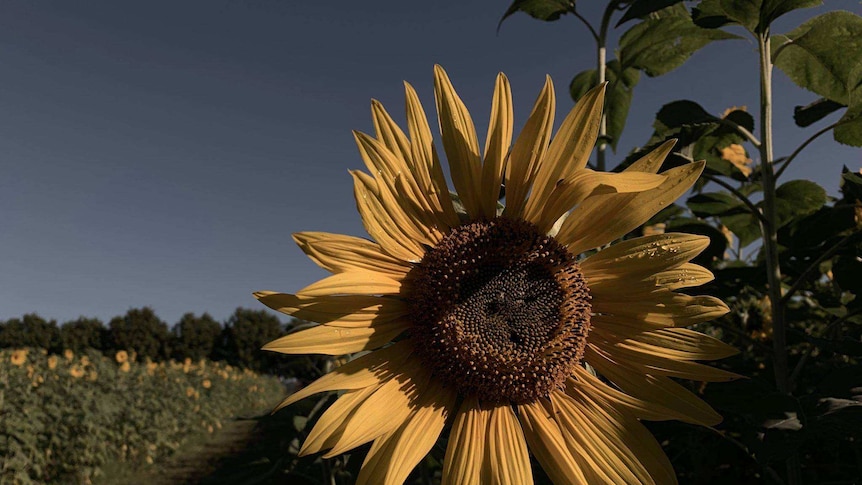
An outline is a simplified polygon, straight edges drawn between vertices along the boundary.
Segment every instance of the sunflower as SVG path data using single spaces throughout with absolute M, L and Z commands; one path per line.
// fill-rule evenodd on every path
M 317 232 L 295 233 L 294 240 L 313 261 L 333 274 L 291 295 L 266 291 L 254 294 L 268 307 L 320 325 L 271 341 L 263 349 L 290 354 L 359 355 L 281 402 L 280 408 L 322 391 L 343 391 L 335 402 L 322 414 L 301 448 L 301 456 L 321 452 L 328 458 L 371 442 L 356 483 L 402 483 L 442 435 L 448 435 L 442 473 L 443 484 L 497 483 L 532 484 L 531 452 L 554 483 L 675 483 L 675 474 L 660 446 L 640 421 L 676 419 L 702 425 L 717 424 L 721 416 L 672 378 L 725 382 L 736 375 L 696 362 L 730 356 L 736 350 L 711 337 L 683 328 L 725 314 L 729 309 L 717 298 L 676 293 L 677 289 L 700 285 L 712 279 L 710 271 L 689 262 L 710 243 L 707 237 L 671 233 L 635 238 L 604 247 L 630 232 L 689 189 L 705 167 L 700 161 L 655 174 L 674 144 L 666 142 L 620 173 L 601 173 L 585 167 L 598 135 L 605 86 L 592 89 L 575 105 L 553 137 L 555 94 L 549 77 L 521 133 L 513 141 L 511 88 L 503 73 L 497 77 L 484 152 L 480 151 L 473 120 L 441 67 L 435 67 L 435 93 L 441 137 L 455 191 L 450 195 L 425 113 L 413 88 L 406 83 L 406 134 L 376 100 L 371 103 L 376 136 L 354 133 L 368 172 L 353 171 L 356 205 L 371 239 Z

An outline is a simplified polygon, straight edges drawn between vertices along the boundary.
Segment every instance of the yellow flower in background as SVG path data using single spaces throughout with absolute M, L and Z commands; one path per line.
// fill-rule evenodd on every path
M 64 358 L 68 361 L 70 361 L 74 359 L 74 353 L 73 351 L 69 349 L 65 349 L 64 352 Z
M 120 365 L 119 369 L 121 372 L 128 373 L 131 369 L 130 363 L 129 361 L 125 361 Z
M 80 366 L 76 364 L 71 366 L 69 370 L 70 376 L 77 379 L 78 378 L 82 377 L 85 373 L 84 369 Z
M 750 165 L 754 162 L 747 155 L 743 146 L 738 144 L 733 144 L 721 149 L 721 158 L 731 163 L 746 177 L 750 176 L 753 170 Z
M 29 352 L 25 349 L 17 349 L 12 351 L 10 358 L 11 364 L 15 366 L 21 366 L 25 363 L 27 359 L 27 354 Z
M 58 357 L 55 355 L 50 355 L 47 360 L 48 368 L 52 370 L 53 370 L 57 367 L 58 363 Z
M 433 446 L 448 422 L 451 426 L 443 467 L 443 484 L 532 483 L 531 452 L 555 483 L 676 483 L 671 463 L 640 420 L 676 420 L 714 426 L 722 417 L 671 378 L 724 382 L 736 375 L 695 362 L 731 356 L 736 351 L 722 342 L 682 327 L 716 318 L 729 310 L 718 298 L 685 295 L 674 290 L 710 282 L 713 274 L 689 261 L 709 245 L 707 237 L 669 232 L 631 239 L 592 253 L 633 230 L 688 190 L 705 168 L 701 161 L 656 174 L 674 142 L 665 143 L 620 173 L 597 172 L 586 168 L 600 125 L 604 85 L 591 90 L 572 108 L 553 137 L 555 96 L 548 78 L 521 133 L 514 138 L 510 86 L 504 74 L 497 77 L 485 147 L 481 153 L 472 118 L 441 67 L 435 67 L 435 92 L 441 138 L 458 200 L 453 204 L 425 113 L 413 88 L 407 84 L 407 132 L 398 127 L 379 103 L 371 102 L 375 135 L 354 134 L 368 172 L 352 171 L 357 208 L 371 240 L 331 233 L 305 232 L 293 235 L 300 248 L 317 264 L 334 274 L 293 294 L 259 292 L 255 295 L 270 308 L 319 324 L 268 343 L 264 349 L 290 354 L 312 353 L 338 355 L 365 352 L 287 398 L 279 408 L 319 392 L 345 390 L 316 423 L 299 454 L 321 453 L 330 458 L 372 441 L 356 483 L 402 483 Z M 505 185 L 505 207 L 498 206 L 501 185 Z
M 129 357 L 128 353 L 124 350 L 119 350 L 121 351 L 116 352 L 115 358 L 116 362 L 120 364 L 127 363 L 129 359 Z
M 81 357 L 80 362 L 81 366 L 87 367 L 86 366 L 90 365 L 91 362 L 88 356 L 87 357 L 86 355 Z
M 207 389 L 211 388 L 212 384 L 210 380 L 208 379 L 204 379 L 202 383 L 202 387 L 206 389 Z

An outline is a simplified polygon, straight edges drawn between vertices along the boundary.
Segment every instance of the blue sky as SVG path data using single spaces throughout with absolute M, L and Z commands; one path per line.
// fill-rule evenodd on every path
M 202 0 L 130 2 L 95 0 L 89 2 L 5 0 L 0 11 L 0 320 L 32 312 L 63 322 L 84 315 L 105 319 L 148 304 L 171 325 L 187 310 L 224 319 L 238 306 L 260 308 L 250 293 L 264 289 L 293 292 L 325 275 L 291 241 L 292 232 L 314 230 L 364 235 L 355 209 L 348 170 L 362 167 L 350 130 L 372 131 L 369 99 L 378 98 L 398 120 L 403 120 L 403 79 L 416 87 L 429 113 L 433 113 L 432 65 L 443 64 L 483 133 L 496 72 L 503 71 L 511 78 L 518 131 L 548 73 L 556 83 L 559 112 L 572 108 L 566 89 L 573 75 L 594 65 L 592 38 L 572 16 L 547 24 L 517 13 L 494 31 L 509 2 L 443 1 L 292 2 L 280 0 Z M 716 43 L 697 53 L 689 63 L 665 76 L 641 79 L 617 159 L 649 137 L 654 114 L 665 102 L 693 98 L 714 114 L 734 105 L 757 106 L 756 46 L 747 40 Z M 823 137 L 801 155 L 783 177 L 813 179 L 835 194 L 841 165 L 862 169 L 861 152 Z M 776 154 L 785 155 L 813 131 L 792 126 L 792 107 L 814 100 L 777 71 L 775 78 Z M 774 30 L 786 31 L 824 8 L 787 15 Z M 830 0 L 828 8 L 861 11 L 855 0 Z M 583 15 L 598 21 L 598 2 L 584 2 Z

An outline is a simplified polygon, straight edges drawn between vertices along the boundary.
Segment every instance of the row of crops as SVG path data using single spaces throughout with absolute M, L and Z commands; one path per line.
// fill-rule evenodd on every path
M 93 350 L 78 353 L 68 350 L 59 355 L 48 354 L 44 349 L 0 349 L 0 483 L 24 484 L 35 483 L 91 483 L 102 475 L 106 464 L 119 462 L 133 469 L 160 462 L 180 449 L 187 437 L 216 432 L 226 420 L 238 415 L 263 412 L 283 397 L 285 391 L 277 378 L 207 360 L 154 362 L 122 350 L 107 356 Z

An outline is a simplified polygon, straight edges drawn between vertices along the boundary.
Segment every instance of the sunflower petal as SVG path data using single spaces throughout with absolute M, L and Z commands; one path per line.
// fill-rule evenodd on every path
M 362 327 L 404 316 L 410 312 L 406 303 L 396 298 L 365 295 L 352 295 L 311 297 L 280 293 L 269 291 L 260 291 L 253 293 L 262 303 L 272 309 L 295 317 L 302 320 L 351 328 Z
M 615 408 L 605 401 L 581 390 L 576 387 L 566 389 L 572 399 L 571 403 L 593 426 L 606 445 L 613 448 L 624 460 L 639 480 L 632 483 L 657 484 L 677 484 L 676 476 L 670 462 L 658 443 L 649 431 L 632 415 Z
M 359 389 L 379 384 L 393 377 L 399 370 L 411 354 L 413 350 L 411 341 L 404 339 L 392 345 L 357 358 L 339 367 L 291 395 L 281 403 L 280 408 L 289 405 L 311 395 L 326 391 Z
M 679 351 L 667 350 L 659 347 L 640 345 L 626 345 L 626 342 L 616 343 L 603 342 L 601 338 L 592 338 L 589 346 L 593 346 L 599 353 L 604 353 L 612 360 L 626 362 L 633 367 L 646 373 L 693 380 L 698 381 L 725 382 L 741 378 L 742 376 L 731 372 L 691 361 L 678 360 L 673 357 Z
M 546 82 L 536 101 L 528 119 L 513 145 L 506 169 L 506 206 L 503 214 L 513 217 L 520 217 L 524 208 L 528 193 L 533 183 L 539 163 L 543 158 L 551 138 L 554 120 L 555 97 L 553 84 L 550 77 L 546 75 Z
M 539 402 L 518 405 L 519 414 L 526 441 L 544 470 L 555 484 L 587 484 L 586 479 L 577 462 L 568 449 L 559 427 L 554 420 L 550 418 L 544 407 Z
M 662 355 L 681 360 L 714 360 L 721 359 L 738 354 L 739 350 L 717 339 L 686 328 L 666 328 L 647 332 L 637 335 L 619 344 L 620 347 L 635 349 L 641 352 Z
M 489 467 L 491 483 L 500 484 L 525 485 L 532 484 L 533 480 L 528 450 L 523 431 L 514 412 L 509 404 L 503 404 L 493 408 L 490 413 L 487 441 L 488 445 L 486 449 L 487 454 L 486 463 Z
M 298 296 L 314 297 L 344 294 L 349 295 L 363 294 L 372 295 L 399 294 L 401 286 L 401 282 L 377 273 L 365 271 L 355 271 L 357 272 L 338 273 L 320 280 L 309 285 L 297 292 Z
M 588 169 L 581 169 L 569 177 L 558 182 L 550 194 L 542 212 L 534 222 L 542 232 L 547 232 L 561 216 L 588 197 L 592 193 L 598 189 L 605 188 L 612 193 L 625 193 L 640 192 L 657 187 L 665 180 L 665 176 L 639 172 L 630 172 L 618 173 L 598 172 Z
M 504 162 L 511 144 L 513 128 L 513 113 L 511 91 L 508 79 L 501 73 L 497 76 L 487 137 L 485 145 L 484 160 L 482 167 L 481 184 L 480 192 L 482 215 L 489 219 L 496 217 L 498 195 L 500 191 L 503 176 Z
M 405 82 L 405 90 L 408 127 L 410 135 L 413 169 L 421 181 L 422 192 L 428 194 L 429 200 L 436 200 L 433 206 L 438 213 L 437 217 L 445 226 L 440 229 L 445 233 L 450 228 L 461 224 L 452 203 L 441 165 L 434 148 L 432 135 L 425 112 L 414 89 L 410 84 Z
M 403 484 L 412 470 L 427 454 L 435 444 L 445 424 L 455 405 L 456 393 L 430 381 L 428 387 L 423 390 L 422 401 L 417 410 L 396 430 L 377 439 L 368 454 L 357 478 L 357 485 L 372 484 Z
M 458 194 L 461 198 L 468 215 L 473 219 L 481 214 L 481 205 L 478 197 L 481 189 L 481 168 L 477 136 L 473 122 L 466 107 L 459 97 L 442 67 L 435 65 L 435 95 L 442 140 L 449 164 L 453 183 Z
M 631 325 L 645 330 L 666 326 L 672 326 L 683 327 L 714 319 L 724 315 L 729 312 L 729 308 L 719 299 L 709 296 L 692 296 L 676 293 L 662 289 L 658 289 L 653 292 L 630 299 L 622 295 L 603 294 L 599 297 L 593 296 L 593 312 L 600 314 L 599 320 L 611 321 L 620 325 Z M 596 327 L 600 326 L 597 322 Z
M 600 194 L 589 197 L 576 207 L 563 223 L 557 236 L 557 240 L 566 245 L 572 254 L 579 254 L 585 251 L 605 244 L 623 236 L 645 222 L 651 217 L 687 191 L 702 173 L 705 163 L 701 161 L 674 168 L 663 173 L 667 178 L 659 187 L 636 194 Z
M 485 452 L 485 439 L 489 423 L 490 411 L 481 407 L 475 397 L 468 397 L 463 402 L 456 415 L 451 431 L 443 463 L 442 480 L 442 485 L 476 485 L 480 483 Z
M 694 258 L 709 245 L 710 239 L 704 236 L 680 233 L 666 233 L 655 235 L 645 236 L 622 241 L 592 255 L 582 261 L 580 266 L 591 287 L 601 280 L 622 278 L 627 279 L 638 278 L 676 267 Z
M 671 139 L 664 142 L 658 147 L 630 165 L 625 171 L 632 171 L 656 173 L 660 168 L 665 159 L 677 142 L 677 139 Z
M 666 376 L 659 376 L 646 374 L 624 362 L 613 360 L 605 354 L 595 351 L 593 347 L 588 345 L 585 354 L 586 361 L 601 374 L 610 380 L 624 392 L 644 402 L 651 402 L 675 414 L 676 419 L 690 423 L 712 426 L 721 422 L 722 417 L 717 413 L 705 402 Z
M 293 234 L 293 239 L 303 251 L 319 266 L 333 273 L 353 271 L 370 271 L 384 273 L 391 278 L 399 280 L 411 269 L 410 265 L 384 252 L 379 244 L 358 237 L 320 232 L 301 232 Z
M 372 99 L 372 117 L 377 139 L 379 139 L 389 151 L 401 159 L 409 163 L 412 156 L 412 152 L 409 141 L 403 132 L 394 121 L 384 107 L 379 101 Z
M 411 323 L 406 320 L 396 319 L 365 327 L 351 328 L 324 324 L 289 334 L 266 344 L 262 349 L 287 354 L 312 354 L 341 355 L 379 348 L 389 342 L 410 327 Z
M 298 455 L 303 456 L 316 453 L 334 446 L 343 431 L 348 420 L 365 399 L 378 389 L 378 384 L 346 392 L 335 401 L 320 417 L 308 435 L 303 444 Z
M 548 197 L 555 187 L 559 180 L 567 178 L 585 167 L 595 144 L 599 128 L 606 83 L 592 89 L 584 95 L 566 117 L 554 137 L 542 162 L 538 168 L 532 194 L 527 202 L 524 219 L 533 222 L 539 219 Z
M 683 288 L 699 286 L 710 282 L 714 280 L 714 276 L 712 272 L 705 268 L 696 264 L 690 263 L 685 263 L 676 268 L 666 270 L 655 274 L 650 279 L 655 285 L 668 290 L 675 290 Z
M 567 387 L 580 386 L 585 392 L 600 396 L 613 404 L 627 409 L 639 418 L 658 421 L 683 418 L 679 413 L 652 402 L 637 398 L 619 390 L 605 383 L 593 375 L 583 367 L 577 366 L 575 370 L 572 382 L 567 383 Z
M 356 410 L 345 425 L 343 432 L 330 451 L 324 454 L 323 458 L 331 458 L 393 431 L 403 424 L 413 411 L 417 410 L 417 403 L 430 377 L 418 359 L 408 358 L 398 373 L 384 383 L 367 398 Z
M 389 254 L 403 261 L 419 261 L 424 253 L 423 248 L 411 238 L 399 224 L 403 223 L 403 217 L 399 217 L 399 212 L 391 213 L 381 200 L 377 183 L 370 175 L 357 171 L 350 171 L 351 175 L 354 179 L 354 195 L 357 207 L 364 226 L 369 235 Z M 393 220 L 394 214 L 398 220 Z

